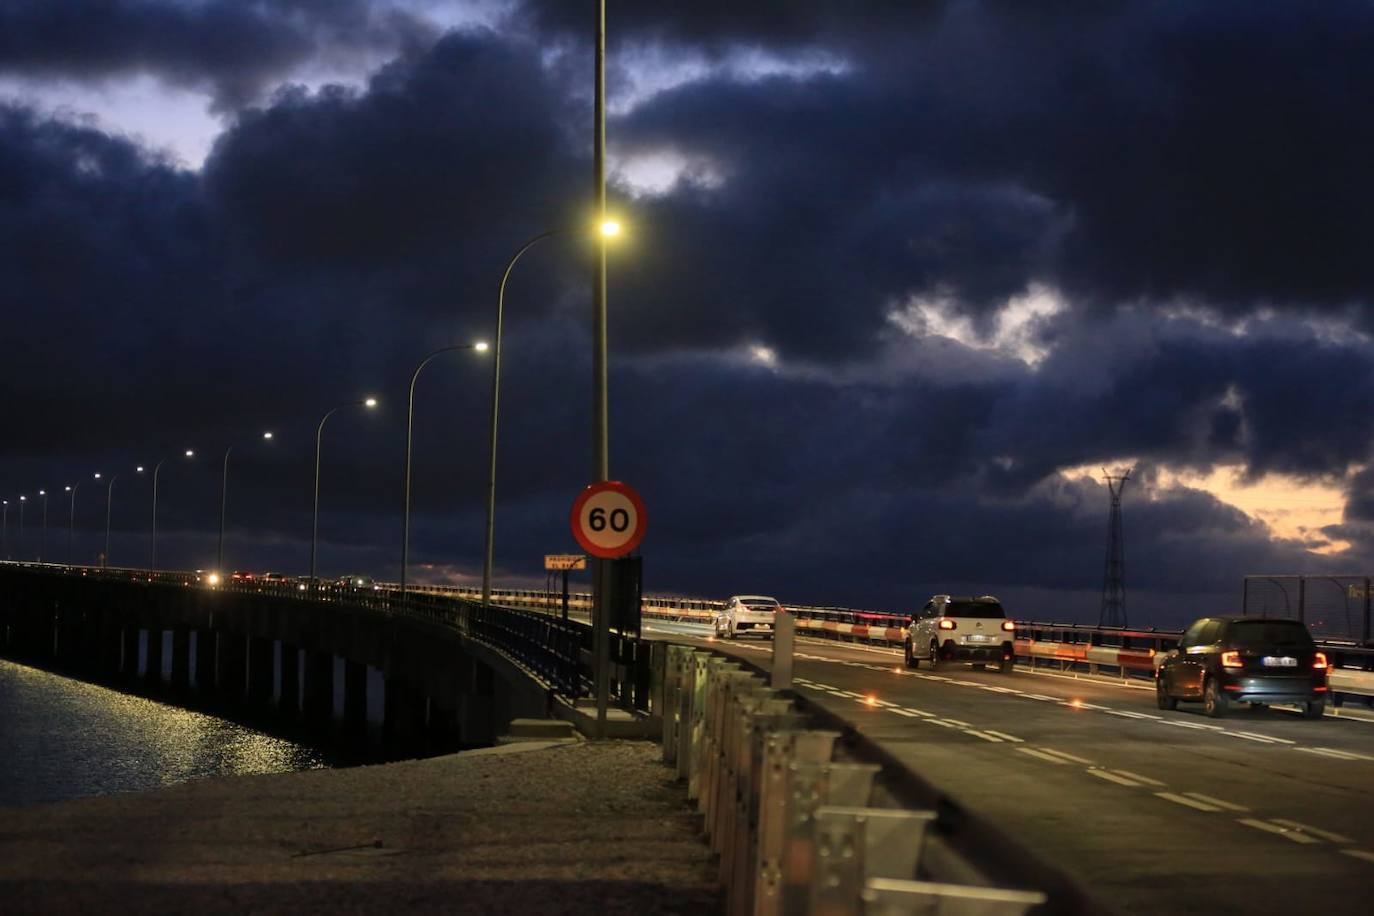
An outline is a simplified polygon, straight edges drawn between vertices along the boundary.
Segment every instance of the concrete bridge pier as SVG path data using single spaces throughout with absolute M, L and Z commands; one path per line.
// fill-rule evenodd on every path
M 217 635 L 216 669 L 217 675 L 215 685 L 217 695 L 222 699 L 233 702 L 239 702 L 244 696 L 247 677 L 248 654 L 246 637 L 241 634 L 227 631 L 219 631 Z
M 489 667 L 479 662 L 466 661 L 463 680 L 465 689 L 461 695 L 459 728 L 464 741 L 469 744 L 492 744 L 498 730 L 494 720 L 495 674 Z
M 162 688 L 162 679 L 164 652 L 164 632 L 159 625 L 155 625 L 146 630 L 146 669 L 144 673 L 144 681 L 150 687 L 156 690 Z
M 215 690 L 216 678 L 217 635 L 212 628 L 200 628 L 195 631 L 194 646 L 195 665 L 193 678 L 196 690 L 202 694 L 210 694 Z
M 367 683 L 368 667 L 365 663 L 347 659 L 344 668 L 344 728 L 349 739 L 365 742 L 367 737 Z
M 301 669 L 299 648 L 293 644 L 282 642 L 280 648 L 280 658 L 277 708 L 279 713 L 291 719 L 297 718 L 300 713 L 300 677 Z
M 173 691 L 183 693 L 189 690 L 190 684 L 190 629 L 184 626 L 175 626 L 172 630 L 171 647 L 170 686 Z
M 94 650 L 97 656 L 97 674 L 100 679 L 109 682 L 117 681 L 120 675 L 123 646 L 122 639 L 122 629 L 114 614 L 103 610 L 89 613 L 96 618 L 96 624 L 93 628 Z
M 140 645 L 140 628 L 134 623 L 128 623 L 121 629 L 121 642 L 122 648 L 120 668 L 121 679 L 130 682 L 136 681 L 139 675 Z
M 411 685 L 398 678 L 387 678 L 385 682 L 383 736 L 387 745 L 412 750 L 420 744 L 424 732 L 426 707 L 425 697 Z
M 312 650 L 305 653 L 304 712 L 307 719 L 312 725 L 323 729 L 329 725 L 333 718 L 334 676 L 334 655 L 329 652 Z
M 273 640 L 261 637 L 252 637 L 247 640 L 248 650 L 248 683 L 247 692 L 249 703 L 260 709 L 266 709 L 270 706 L 274 692 L 274 674 L 275 665 Z
M 457 750 L 461 745 L 464 737 L 459 727 L 459 716 L 458 705 L 448 698 L 436 695 L 428 697 L 425 737 L 428 750 L 432 753 L 439 753 Z

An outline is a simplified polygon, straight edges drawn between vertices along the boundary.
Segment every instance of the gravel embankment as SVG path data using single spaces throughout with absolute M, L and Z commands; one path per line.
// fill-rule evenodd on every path
M 659 746 L 644 742 L 534 743 L 380 766 L 192 782 L 157 792 L 0 810 L 0 912 L 229 913 L 319 912 L 346 913 L 634 914 L 715 913 L 722 907 L 715 866 L 680 786 L 659 760 Z

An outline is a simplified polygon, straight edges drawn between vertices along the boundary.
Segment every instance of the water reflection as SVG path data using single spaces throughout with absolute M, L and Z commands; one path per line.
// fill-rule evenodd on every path
M 0 660 L 0 805 L 19 805 L 156 788 L 198 778 L 283 772 L 325 767 L 323 756 L 315 750 L 214 717 L 169 706 Z

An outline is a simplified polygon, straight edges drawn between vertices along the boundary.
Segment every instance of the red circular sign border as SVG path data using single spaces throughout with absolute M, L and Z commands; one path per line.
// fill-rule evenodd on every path
M 625 555 L 637 548 L 642 541 L 647 527 L 647 513 L 641 497 L 631 486 L 620 481 L 604 481 L 586 487 L 574 501 L 570 515 L 570 523 L 575 539 L 588 553 L 602 559 L 614 559 Z M 637 526 L 635 535 L 623 545 L 613 550 L 607 550 L 586 539 L 579 524 L 582 508 L 594 496 L 607 491 L 619 493 L 629 499 L 636 511 L 637 519 Z

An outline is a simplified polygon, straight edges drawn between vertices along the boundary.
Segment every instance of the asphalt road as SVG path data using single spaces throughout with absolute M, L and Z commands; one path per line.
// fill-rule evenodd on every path
M 963 805 L 996 819 L 1014 838 L 1083 881 L 1093 895 L 1126 913 L 1297 914 L 1324 912 L 1374 912 L 1374 717 L 1349 712 L 1307 722 L 1293 710 L 1239 708 L 1220 721 L 1205 718 L 1198 704 L 1182 704 L 1176 712 L 1157 710 L 1152 687 L 1019 670 L 1007 676 L 962 665 L 906 671 L 895 652 L 800 638 L 796 649 L 795 673 L 798 692 L 837 713 Z M 770 666 L 771 641 L 712 640 L 710 647 Z M 653 621 L 645 635 L 706 644 L 703 626 Z

